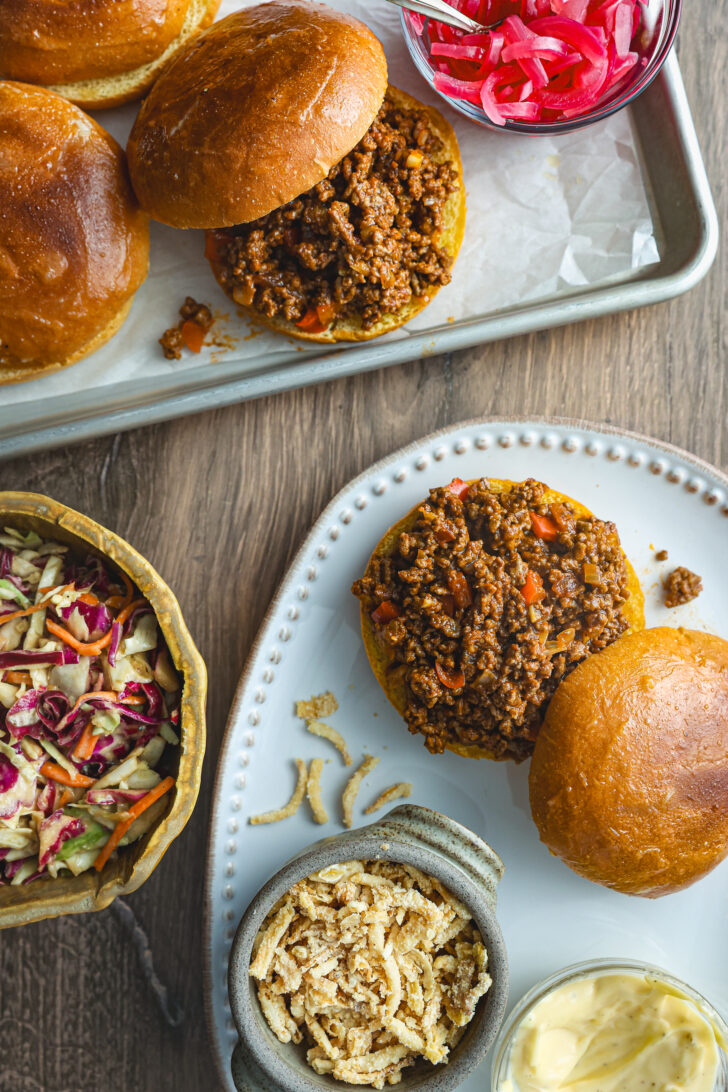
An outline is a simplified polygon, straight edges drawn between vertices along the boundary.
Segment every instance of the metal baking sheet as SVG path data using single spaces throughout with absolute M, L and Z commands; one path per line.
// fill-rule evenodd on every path
M 716 254 L 718 238 L 717 217 L 677 60 L 673 52 L 659 77 L 630 109 L 653 217 L 660 230 L 660 260 L 607 285 L 574 290 L 413 333 L 406 338 L 370 342 L 298 357 L 295 350 L 284 359 L 256 367 L 230 351 L 217 362 L 173 374 L 82 389 L 80 373 L 78 388 L 70 393 L 11 404 L 0 401 L 0 457 L 7 457 L 133 428 L 273 393 L 433 355 L 667 300 L 692 288 L 707 272 Z

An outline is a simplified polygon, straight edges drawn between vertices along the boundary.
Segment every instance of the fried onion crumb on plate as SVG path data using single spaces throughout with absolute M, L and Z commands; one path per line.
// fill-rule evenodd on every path
M 340 753 L 345 766 L 352 766 L 352 759 L 347 746 L 346 742 L 341 734 L 335 728 L 322 721 L 315 720 L 308 721 L 306 726 L 308 731 L 315 736 L 328 740 Z
M 337 700 L 331 691 L 327 691 L 320 695 L 314 695 L 308 700 L 300 700 L 296 702 L 296 716 L 301 720 L 312 721 L 332 715 L 339 709 Z
M 352 775 L 347 784 L 342 795 L 342 805 L 343 825 L 349 829 L 353 823 L 353 806 L 363 779 L 379 764 L 379 758 L 374 756 L 366 756 L 359 767 Z
M 316 756 L 310 763 L 306 787 L 306 794 L 310 804 L 313 817 L 316 823 L 321 824 L 327 823 L 329 818 L 321 797 L 321 786 L 320 779 L 324 762 L 322 758 Z
M 381 793 L 370 806 L 364 809 L 364 814 L 368 815 L 377 811 L 398 799 L 409 798 L 412 790 L 412 784 L 409 782 L 400 782 L 393 785 Z

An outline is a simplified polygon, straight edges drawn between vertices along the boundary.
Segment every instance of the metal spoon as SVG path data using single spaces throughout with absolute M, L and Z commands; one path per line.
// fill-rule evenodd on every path
M 444 0 L 388 0 L 400 8 L 415 11 L 428 17 L 447 24 L 457 29 L 464 30 L 470 33 L 479 33 L 497 28 L 505 20 L 501 20 L 485 25 L 481 24 L 460 12 Z

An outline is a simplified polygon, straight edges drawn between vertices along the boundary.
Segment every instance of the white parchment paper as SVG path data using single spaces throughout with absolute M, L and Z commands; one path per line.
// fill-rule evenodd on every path
M 443 110 L 456 129 L 462 153 L 468 212 L 465 240 L 453 272 L 453 280 L 407 328 L 388 336 L 399 339 L 450 323 L 485 317 L 500 309 L 622 279 L 659 259 L 656 233 L 647 199 L 628 110 L 570 135 L 533 138 L 489 132 L 450 110 L 431 92 L 414 67 L 401 33 L 398 9 L 382 0 L 328 0 L 332 5 L 351 12 L 370 25 L 386 48 L 391 82 Z M 152 226 L 151 275 L 136 297 L 130 317 L 112 341 L 88 359 L 44 379 L 1 388 L 0 409 L 26 402 L 25 410 L 46 408 L 50 415 L 57 397 L 108 385 L 158 378 L 160 392 L 174 390 L 175 378 L 189 371 L 240 360 L 239 374 L 289 361 L 301 353 L 316 354 L 321 351 L 248 325 L 215 284 L 203 255 L 203 233 Z M 157 342 L 162 331 L 177 320 L 177 310 L 187 293 L 211 305 L 216 313 L 216 346 L 206 347 L 198 357 L 186 352 L 181 361 L 166 361 Z M 124 145 L 135 115 L 136 106 L 99 113 L 96 118 Z M 238 0 L 222 0 L 220 15 L 248 5 Z M 103 389 L 97 403 L 104 406 Z

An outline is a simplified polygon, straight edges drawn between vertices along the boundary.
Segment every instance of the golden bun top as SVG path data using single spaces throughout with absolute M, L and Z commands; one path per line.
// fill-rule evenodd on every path
M 146 64 L 158 57 L 179 34 L 189 5 L 189 0 L 46 0 L 0 0 L 0 77 L 16 80 L 46 84 L 63 84 L 115 75 Z
M 132 181 L 141 204 L 155 219 L 177 227 L 213 228 L 231 226 L 259 218 L 311 188 L 364 136 L 377 114 L 387 87 L 386 59 L 379 41 L 359 20 L 312 0 L 274 0 L 234 13 L 202 32 L 173 59 L 144 101 L 132 131 L 127 148 Z
M 122 149 L 98 124 L 73 105 L 48 90 L 0 80 L 0 381 L 4 371 L 62 363 L 95 338 L 114 318 L 144 280 L 148 265 L 149 240 L 148 217 L 139 209 L 129 183 Z
M 529 778 L 531 810 L 543 842 L 572 869 L 590 880 L 629 894 L 656 897 L 687 887 L 710 871 L 728 852 L 728 641 L 706 633 L 662 627 L 629 634 L 579 664 L 556 690 L 535 745 Z

